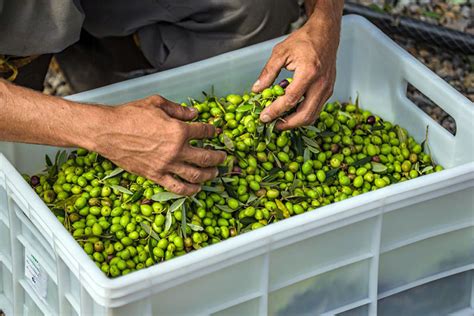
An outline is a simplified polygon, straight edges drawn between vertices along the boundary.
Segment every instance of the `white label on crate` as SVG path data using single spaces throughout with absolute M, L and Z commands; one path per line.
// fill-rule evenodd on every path
M 45 271 L 33 254 L 31 254 L 29 250 L 25 247 L 25 277 L 27 278 L 28 282 L 32 287 L 40 298 L 45 298 L 47 293 L 47 275 Z

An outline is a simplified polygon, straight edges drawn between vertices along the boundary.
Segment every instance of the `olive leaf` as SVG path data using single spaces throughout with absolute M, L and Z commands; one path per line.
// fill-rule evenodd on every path
M 340 111 L 339 109 L 338 114 L 344 116 L 349 119 L 352 119 L 352 117 L 349 113 L 342 111 Z
M 49 167 L 53 166 L 53 164 L 50 157 L 46 154 L 45 157 L 46 165 Z
M 312 125 L 303 127 L 304 129 L 318 133 L 321 133 L 321 130 L 316 127 Z
M 253 217 L 245 217 L 241 219 L 240 218 L 239 222 L 244 225 L 247 225 L 252 224 L 258 221 Z
M 334 168 L 336 169 L 332 169 L 326 172 L 326 178 L 325 183 L 328 182 L 338 174 L 339 170 L 339 168 Z
M 302 156 L 304 153 L 302 139 L 298 133 L 294 132 L 292 133 L 291 134 L 291 141 L 296 153 L 297 153 L 298 156 Z
M 265 141 L 266 139 L 266 144 L 269 144 L 271 141 L 271 136 L 275 127 L 276 123 L 276 121 L 274 121 L 270 123 L 266 126 L 266 134 Z
M 159 192 L 155 194 L 150 198 L 154 201 L 161 202 L 165 202 L 171 200 L 182 198 L 183 196 L 170 192 Z
M 61 216 L 61 217 L 65 217 L 66 214 L 64 209 L 60 208 L 57 208 L 55 207 L 51 209 L 51 210 L 56 217 Z
M 191 230 L 194 231 L 203 231 L 204 229 L 204 228 L 198 225 L 192 224 L 193 223 L 188 223 L 187 226 L 190 227 Z
M 216 204 L 215 206 L 221 210 L 222 211 L 227 213 L 231 213 L 237 211 L 225 205 L 220 205 Z
M 316 148 L 311 146 L 307 146 L 307 149 L 313 153 L 316 154 L 320 153 L 320 150 Z
M 140 188 L 140 189 L 133 193 L 134 194 L 130 197 L 129 202 L 133 203 L 137 201 L 142 197 L 145 190 L 144 188 Z
M 209 192 L 221 193 L 224 192 L 224 187 L 220 186 L 216 187 L 207 186 L 203 186 L 200 188 L 204 191 Z
M 357 92 L 356 100 L 355 101 L 354 105 L 355 105 L 357 110 L 359 110 L 359 93 Z
M 57 160 L 56 162 L 56 166 L 57 164 L 58 168 L 62 165 L 67 161 L 67 153 L 64 149 L 59 155 Z
M 407 132 L 403 128 L 398 125 L 394 127 L 398 138 L 401 144 L 402 143 L 406 143 L 407 141 Z
M 159 242 L 160 238 L 158 235 L 151 227 L 148 223 L 142 221 L 142 222 L 139 223 L 142 228 L 147 234 Z
M 183 204 L 186 200 L 186 198 L 182 198 L 173 202 L 169 208 L 169 212 L 173 213 L 174 212 L 180 208 L 181 208 Z
M 186 212 L 187 211 L 186 207 L 186 203 L 185 202 L 182 206 L 182 212 L 181 229 L 185 239 L 187 237 L 186 228 L 187 223 Z
M 224 144 L 228 150 L 233 151 L 234 151 L 234 147 L 235 148 L 232 140 L 225 134 L 223 134 L 223 140 Z
M 319 135 L 319 136 L 324 138 L 325 137 L 331 137 L 336 135 L 336 133 L 330 130 L 324 130 L 326 131 L 322 131 Z
M 202 207 L 204 206 L 202 202 L 197 199 L 196 199 L 195 195 L 194 195 L 190 197 L 195 203 L 201 207 Z
M 311 159 L 311 152 L 309 148 L 305 148 L 304 151 L 303 158 L 304 156 L 304 162 L 305 162 Z
M 101 179 L 101 181 L 103 181 L 110 178 L 114 177 L 118 175 L 124 171 L 124 169 L 118 167 L 116 168 L 108 175 Z
M 165 226 L 165 230 L 163 231 L 168 232 L 171 227 L 172 223 L 172 214 L 169 210 L 166 215 Z
M 130 195 L 133 195 L 133 192 L 126 188 L 122 186 L 118 185 L 110 185 L 110 187 L 114 190 L 116 190 L 122 193 Z
M 225 190 L 229 195 L 230 196 L 236 199 L 240 198 L 239 197 L 237 193 L 232 186 L 221 180 L 222 185 L 224 186 Z
M 151 237 L 148 241 L 148 249 L 149 255 L 152 260 L 155 265 L 156 263 L 156 259 L 153 252 L 153 248 L 151 240 L 152 240 Z
M 371 129 L 371 131 L 374 131 L 381 130 L 385 129 L 385 127 L 382 123 L 382 125 L 373 125 Z
M 425 138 L 421 144 L 421 148 L 426 151 L 429 155 L 431 155 L 431 151 L 428 144 L 428 137 L 429 129 L 429 125 L 426 126 L 425 134 Z
M 351 164 L 351 166 L 353 166 L 357 168 L 362 166 L 366 164 L 366 163 L 371 161 L 372 158 L 369 156 L 363 158 L 359 160 L 358 160 Z
M 434 169 L 434 167 L 430 165 L 431 166 L 427 166 L 421 170 L 421 174 L 425 174 L 427 172 Z
M 381 173 L 386 171 L 387 169 L 387 168 L 384 164 L 376 162 L 371 162 L 372 166 L 372 171 L 376 173 Z
M 280 170 L 282 167 L 282 165 L 277 156 L 274 152 L 271 152 L 272 156 L 273 155 L 275 162 Z
M 251 193 L 249 197 L 249 199 L 248 199 L 246 204 L 249 204 L 257 200 L 258 198 L 255 194 Z
M 254 107 L 254 105 L 248 104 L 240 106 L 234 111 L 241 113 L 242 113 L 252 110 Z

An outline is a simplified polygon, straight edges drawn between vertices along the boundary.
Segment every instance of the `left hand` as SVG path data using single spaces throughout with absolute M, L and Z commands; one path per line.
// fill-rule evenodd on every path
M 265 123 L 273 121 L 297 105 L 300 100 L 304 95 L 304 100 L 299 104 L 295 112 L 285 117 L 277 123 L 276 128 L 283 130 L 314 124 L 324 104 L 332 94 L 336 76 L 336 58 L 340 33 L 340 14 L 336 13 L 330 14 L 323 14 L 319 11 L 320 17 L 315 13 L 304 26 L 290 35 L 285 40 L 274 47 L 271 56 L 253 87 L 253 92 L 259 92 L 273 84 L 281 69 L 285 68 L 290 71 L 294 71 L 293 82 L 286 88 L 285 95 L 277 99 L 260 114 L 261 121 Z

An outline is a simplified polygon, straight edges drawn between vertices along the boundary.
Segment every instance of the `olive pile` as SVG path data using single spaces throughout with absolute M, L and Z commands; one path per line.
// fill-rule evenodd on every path
M 220 176 L 202 186 L 202 191 L 191 197 L 184 197 L 165 191 L 162 187 L 147 179 L 127 172 L 95 153 L 80 148 L 70 154 L 59 152 L 53 162 L 46 156 L 47 169 L 45 173 L 25 178 L 101 270 L 112 278 L 135 271 L 226 239 L 311 210 L 395 183 L 442 170 L 413 138 L 408 136 L 406 130 L 359 108 L 358 103 L 327 103 L 315 125 L 288 131 L 276 131 L 275 122 L 263 125 L 259 120 L 260 111 L 283 94 L 291 79 L 287 79 L 259 94 L 229 95 L 224 99 L 205 95 L 205 101 L 189 100 L 199 113 L 197 121 L 208 122 L 217 127 L 218 136 L 211 140 L 193 141 L 191 145 L 227 151 L 228 156 L 224 164 L 219 167 Z

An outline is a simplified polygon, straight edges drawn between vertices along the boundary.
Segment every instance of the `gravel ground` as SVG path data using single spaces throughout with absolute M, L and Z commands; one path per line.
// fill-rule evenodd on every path
M 377 11 L 384 11 L 393 14 L 412 17 L 432 24 L 444 26 L 451 29 L 474 34 L 474 8 L 470 0 L 401 0 L 397 1 L 375 0 L 348 0 L 351 2 L 365 5 L 370 7 Z

